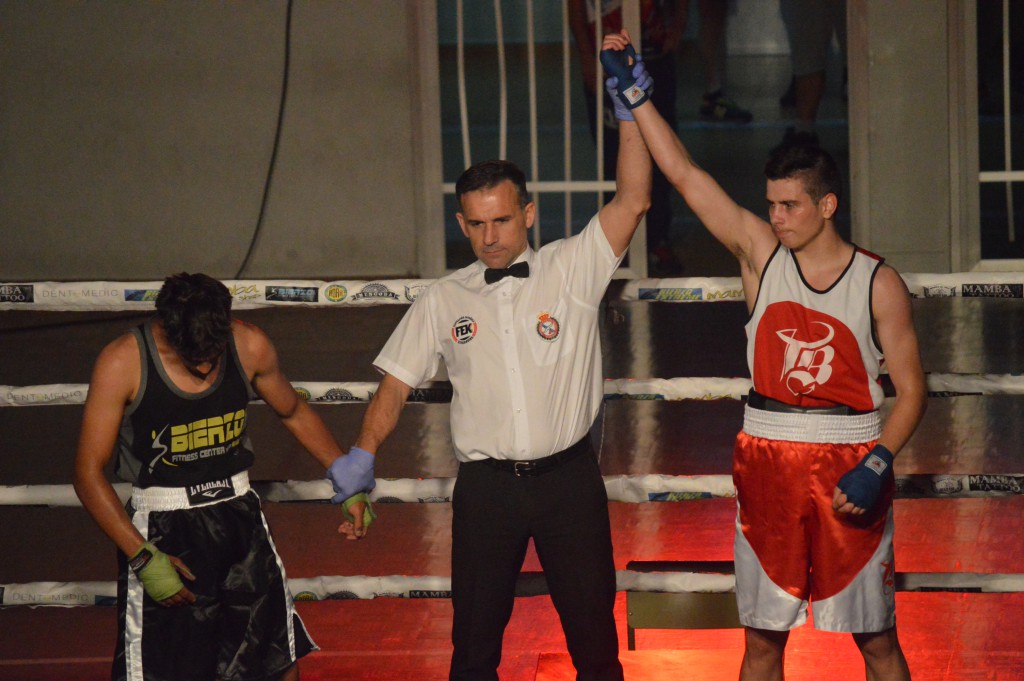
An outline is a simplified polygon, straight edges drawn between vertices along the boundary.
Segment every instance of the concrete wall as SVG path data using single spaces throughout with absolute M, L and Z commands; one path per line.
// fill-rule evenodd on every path
M 398 276 L 416 272 L 418 177 L 415 80 L 419 74 L 407 1 L 294 1 L 288 33 L 289 4 L 280 0 L 254 3 L 168 2 L 0 2 L 0 280 L 159 279 L 174 270 L 204 271 L 223 278 L 235 278 L 255 237 L 244 278 Z M 288 83 L 278 150 L 272 164 L 286 58 L 286 39 L 290 39 Z M 264 189 L 272 166 L 272 178 L 261 222 Z
M 415 0 L 273 0 L 244 3 L 52 0 L 47 2 L 0 2 L 0 281 L 36 280 L 159 279 L 176 270 L 205 271 L 222 278 L 339 278 L 437 276 L 442 257 L 444 219 L 437 190 L 441 180 L 436 34 L 418 28 L 436 20 L 434 3 Z M 970 0 L 848 0 L 850 40 L 850 159 L 855 242 L 884 254 L 903 272 L 939 272 L 971 268 L 976 258 L 976 200 L 966 134 L 975 134 L 954 112 L 970 109 L 971 82 L 959 82 L 972 45 L 963 45 L 960 21 Z M 286 55 L 291 60 L 278 147 L 274 156 Z M 740 26 L 756 4 L 743 0 L 731 18 Z
M 888 261 L 903 272 L 951 272 L 971 264 L 953 259 L 961 237 L 959 220 L 965 218 L 958 204 L 965 189 L 960 148 L 967 132 L 953 116 L 965 87 L 958 77 L 964 66 L 951 60 L 964 58 L 950 47 L 960 43 L 956 8 L 963 4 L 958 0 L 850 0 L 848 7 L 850 90 L 850 165 L 853 200 L 853 238 L 859 245 L 886 255 Z

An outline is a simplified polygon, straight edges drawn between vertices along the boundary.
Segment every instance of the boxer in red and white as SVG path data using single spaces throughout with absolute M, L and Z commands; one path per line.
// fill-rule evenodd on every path
M 737 602 L 747 635 L 740 679 L 782 679 L 783 655 L 790 630 L 805 621 L 809 602 L 817 629 L 851 633 L 865 659 L 866 679 L 910 679 L 910 673 L 896 634 L 892 534 L 893 459 L 907 442 L 925 412 L 927 393 L 912 317 L 909 293 L 900 275 L 878 257 L 841 238 L 834 222 L 842 188 L 837 166 L 829 154 L 817 146 L 790 145 L 776 150 L 766 165 L 768 222 L 735 203 L 709 174 L 696 165 L 678 137 L 649 101 L 631 110 L 654 159 L 707 229 L 737 257 L 750 317 L 747 324 L 748 362 L 754 384 L 734 451 L 734 478 L 739 496 L 735 548 Z M 884 397 L 878 376 L 884 364 L 897 394 L 884 425 L 878 411 Z M 628 35 L 607 36 L 606 48 L 627 50 Z

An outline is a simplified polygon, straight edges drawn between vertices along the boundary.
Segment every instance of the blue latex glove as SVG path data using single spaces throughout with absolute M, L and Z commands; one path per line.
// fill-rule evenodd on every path
M 624 121 L 635 121 L 630 109 L 619 96 L 618 87 L 618 78 L 612 76 L 605 81 L 606 90 L 614 103 L 614 113 L 617 120 Z M 650 93 L 653 85 L 653 79 L 647 71 L 641 58 L 639 58 L 633 68 L 633 74 L 636 80 L 634 86 L 641 89 L 646 93 Z
M 884 478 L 892 475 L 892 467 L 894 456 L 887 448 L 877 443 L 862 459 L 857 465 L 841 477 L 837 486 L 847 496 L 847 501 L 869 512 L 876 504 L 880 495 Z
M 602 50 L 600 54 L 600 60 L 609 76 L 617 79 L 615 100 L 623 104 L 626 109 L 632 109 L 640 105 L 649 99 L 648 92 L 638 85 L 637 67 L 640 66 L 639 72 L 646 73 L 642 65 L 642 59 L 635 52 L 632 46 L 628 45 L 625 50 L 614 50 L 610 49 Z
M 348 453 L 336 458 L 327 471 L 326 476 L 332 483 L 335 494 L 331 499 L 331 503 L 340 503 L 361 492 L 370 492 L 375 488 L 374 467 L 374 455 L 363 449 L 353 446 Z

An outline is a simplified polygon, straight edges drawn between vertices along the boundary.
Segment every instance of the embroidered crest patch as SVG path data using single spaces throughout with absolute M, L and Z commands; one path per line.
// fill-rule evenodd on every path
M 536 331 L 540 337 L 547 341 L 553 341 L 558 337 L 560 330 L 560 326 L 558 320 L 547 313 L 542 313 L 538 318 L 538 323 L 536 327 Z
M 451 334 L 452 340 L 458 344 L 464 344 L 469 342 L 476 336 L 478 328 L 477 324 L 473 318 L 468 316 L 463 316 L 456 320 L 451 329 Z

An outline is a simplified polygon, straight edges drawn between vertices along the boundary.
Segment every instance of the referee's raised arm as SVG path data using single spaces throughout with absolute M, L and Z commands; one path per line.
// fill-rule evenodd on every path
M 627 249 L 640 222 L 650 206 L 652 181 L 652 163 L 650 153 L 630 110 L 630 99 L 624 95 L 618 96 L 619 92 L 628 88 L 634 92 L 651 86 L 651 79 L 642 65 L 642 61 L 627 62 L 633 58 L 626 56 L 625 50 L 629 43 L 628 33 L 606 35 L 602 50 L 614 52 L 625 70 L 616 78 L 615 73 L 611 73 L 615 86 L 608 89 L 615 103 L 615 115 L 618 122 L 620 139 L 616 175 L 616 193 L 613 199 L 600 210 L 599 217 L 602 228 L 616 256 L 620 255 Z M 608 59 L 603 57 L 602 62 L 607 65 Z

